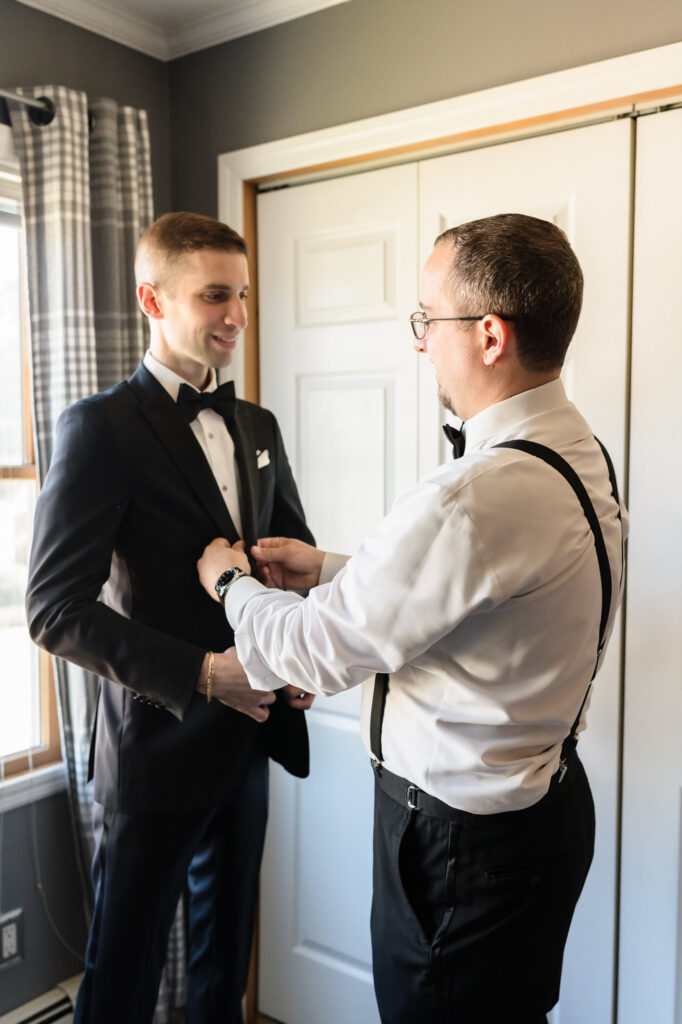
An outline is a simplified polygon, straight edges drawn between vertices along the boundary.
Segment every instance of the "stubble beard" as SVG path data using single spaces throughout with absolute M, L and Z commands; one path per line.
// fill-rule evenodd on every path
M 459 415 L 454 407 L 453 401 L 452 400 L 445 391 L 440 382 L 438 385 L 438 399 L 441 405 L 447 410 L 452 413 L 455 417 L 459 418 Z

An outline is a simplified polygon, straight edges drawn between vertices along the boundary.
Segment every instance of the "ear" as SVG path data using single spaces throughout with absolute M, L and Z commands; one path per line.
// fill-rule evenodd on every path
M 142 282 L 137 287 L 136 293 L 139 306 L 142 312 L 148 317 L 154 319 L 160 319 L 164 316 L 160 303 L 160 299 L 157 287 L 149 282 Z
M 487 314 L 480 322 L 479 327 L 482 333 L 482 349 L 483 361 L 485 365 L 492 366 L 497 362 L 508 349 L 511 339 L 512 331 L 510 323 L 492 314 Z

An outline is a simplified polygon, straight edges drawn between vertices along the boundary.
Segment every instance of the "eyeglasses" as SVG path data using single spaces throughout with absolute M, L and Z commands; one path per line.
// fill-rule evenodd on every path
M 428 318 L 423 310 L 411 314 L 409 318 L 414 335 L 416 339 L 421 341 L 425 338 L 428 326 L 431 322 L 448 321 L 469 321 L 474 322 L 482 319 L 486 314 L 475 316 L 465 316 L 441 318 Z M 498 314 L 494 314 L 500 319 L 510 321 L 514 321 L 517 317 Z

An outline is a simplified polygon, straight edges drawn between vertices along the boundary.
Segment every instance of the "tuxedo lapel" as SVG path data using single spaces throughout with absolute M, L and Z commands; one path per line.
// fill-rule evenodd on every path
M 258 468 L 255 441 L 250 421 L 242 405 L 238 401 L 235 421 L 231 426 L 231 434 L 234 442 L 241 487 L 241 508 L 242 528 L 247 554 L 258 539 Z
M 139 402 L 140 411 L 168 454 L 180 470 L 199 501 L 215 523 L 218 535 L 223 536 L 232 544 L 238 539 L 238 535 L 210 466 L 191 428 L 179 411 L 176 404 L 162 386 L 144 365 L 140 365 L 128 382 Z

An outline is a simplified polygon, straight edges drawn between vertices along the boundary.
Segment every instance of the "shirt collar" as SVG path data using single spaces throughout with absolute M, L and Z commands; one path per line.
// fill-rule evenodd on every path
M 178 392 L 181 384 L 186 384 L 198 392 L 200 391 L 196 387 L 159 361 L 148 349 L 143 358 L 143 363 L 150 372 L 164 388 L 173 400 L 177 401 Z M 204 388 L 202 392 L 210 392 L 215 390 L 217 386 L 216 373 L 214 369 L 209 368 L 210 377 L 208 385 Z
M 488 407 L 467 421 L 464 427 L 466 435 L 466 452 L 485 447 L 487 441 L 496 441 L 510 431 L 517 431 L 520 422 L 534 416 L 555 410 L 561 406 L 570 406 L 562 381 L 558 378 L 548 383 L 520 393 Z

